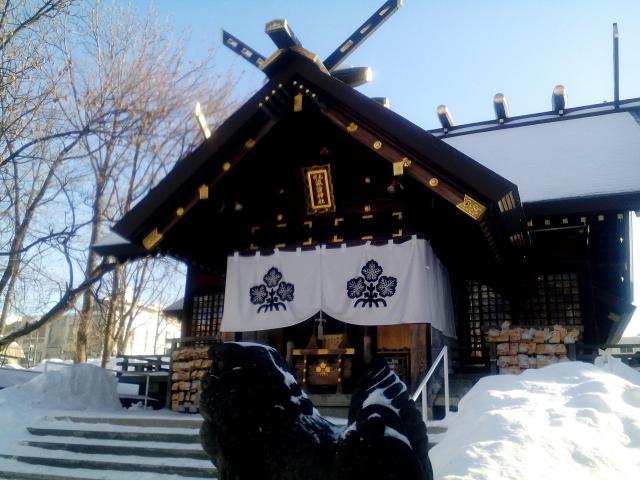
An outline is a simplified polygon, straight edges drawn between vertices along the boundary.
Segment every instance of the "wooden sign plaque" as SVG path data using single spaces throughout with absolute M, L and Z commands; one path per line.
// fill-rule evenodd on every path
M 326 164 L 303 168 L 303 173 L 305 184 L 305 191 L 307 199 L 307 214 L 320 214 L 330 212 L 335 212 L 336 208 L 334 199 L 330 165 Z

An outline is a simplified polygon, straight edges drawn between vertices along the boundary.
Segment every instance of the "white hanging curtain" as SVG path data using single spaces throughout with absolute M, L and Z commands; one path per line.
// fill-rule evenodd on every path
M 455 336 L 455 329 L 448 274 L 446 269 L 435 255 L 427 241 L 415 238 L 401 244 L 372 245 L 368 243 L 360 246 L 335 248 L 318 247 L 314 250 L 289 252 L 277 251 L 270 255 L 240 256 L 236 254 L 228 257 L 224 312 L 221 329 L 225 331 L 252 331 L 286 327 L 305 321 L 321 310 L 340 321 L 360 325 L 382 325 L 420 323 L 429 323 L 448 336 Z

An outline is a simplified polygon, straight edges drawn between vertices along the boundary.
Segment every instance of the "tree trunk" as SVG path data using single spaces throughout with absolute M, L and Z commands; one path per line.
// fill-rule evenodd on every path
M 87 360 L 87 341 L 93 316 L 94 298 L 90 288 L 84 291 L 82 305 L 80 312 L 76 342 L 76 350 L 74 360 L 77 363 L 85 363 Z M 105 181 L 104 176 L 99 176 L 96 186 L 96 195 L 94 199 L 93 210 L 93 219 L 90 246 L 95 244 L 99 237 L 100 228 L 104 219 L 104 214 L 103 199 L 104 193 Z M 89 278 L 97 266 L 98 256 L 94 251 L 89 248 L 88 256 L 85 271 L 85 278 Z
M 112 338 L 111 331 L 116 316 L 117 306 L 121 300 L 120 295 L 120 289 L 121 265 L 117 264 L 113 273 L 113 284 L 108 313 L 106 318 L 103 345 L 103 349 L 101 363 L 101 368 L 106 368 L 112 349 Z
M 1 314 L 0 315 L 0 337 L 4 333 L 4 329 L 6 324 L 6 320 L 10 311 L 11 307 L 13 303 L 13 298 L 15 286 L 15 283 L 17 279 L 17 272 L 12 272 L 9 282 L 6 286 L 4 301 Z M 17 271 L 17 263 L 15 269 Z

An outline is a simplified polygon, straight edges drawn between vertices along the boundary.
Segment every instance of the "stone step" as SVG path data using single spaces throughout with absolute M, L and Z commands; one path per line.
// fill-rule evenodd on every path
M 66 451 L 76 453 L 133 456 L 172 458 L 171 457 L 196 459 L 201 460 L 208 460 L 208 457 L 203 450 L 189 449 L 162 448 L 135 447 L 98 444 L 79 444 L 55 442 L 25 441 L 22 445 L 50 450 Z
M 40 436 L 73 437 L 96 439 L 115 440 L 142 441 L 159 442 L 182 443 L 191 444 L 200 443 L 200 438 L 198 434 L 155 433 L 146 432 L 118 431 L 83 430 L 65 429 L 48 428 L 28 427 L 27 429 L 30 434 Z
M 104 476 L 104 472 L 100 472 L 100 477 L 72 476 L 66 472 L 61 475 L 44 474 L 33 472 L 11 471 L 0 471 L 0 479 L 5 480 L 102 480 L 105 478 L 110 478 Z M 203 477 L 189 477 L 173 475 L 167 476 L 161 475 L 163 476 L 154 476 L 154 480 L 195 480 Z M 132 472 L 132 476 L 123 478 L 121 474 L 123 472 L 113 472 L 113 478 L 117 477 L 120 480 L 139 480 L 139 474 Z M 206 477 L 210 480 L 215 480 L 218 478 L 214 476 L 212 477 Z
M 130 480 L 138 480 L 151 477 L 155 480 L 199 480 L 203 477 L 195 477 L 183 475 L 169 474 L 156 474 L 158 473 L 145 474 L 136 471 L 132 472 L 118 471 L 92 470 L 60 468 L 51 466 L 43 467 L 39 465 L 33 465 L 26 463 L 21 463 L 14 460 L 1 460 L 0 479 L 5 480 L 103 480 L 107 479 Z M 209 480 L 215 480 L 217 476 L 211 476 Z
M 100 477 L 95 477 L 77 476 L 66 473 L 62 470 L 62 475 L 54 475 L 49 473 L 45 474 L 34 472 L 14 471 L 5 471 L 0 471 L 0 479 L 5 480 L 101 480 L 108 477 L 103 476 L 105 472 L 100 472 Z M 155 480 L 195 480 L 203 477 L 189 477 L 172 475 L 168 476 L 163 475 L 161 476 L 154 476 Z M 132 476 L 123 478 L 121 474 L 123 472 L 113 472 L 113 478 L 118 477 L 119 480 L 136 480 L 139 478 L 139 474 L 132 472 Z M 206 477 L 211 480 L 215 480 L 218 478 L 214 476 L 212 477 Z
M 12 459 L 20 462 L 29 464 L 62 468 L 75 469 L 100 470 L 109 470 L 129 472 L 142 472 L 164 474 L 170 474 L 195 478 L 215 478 L 217 473 L 215 467 L 206 468 L 183 466 L 177 466 L 145 464 L 138 463 L 112 462 L 84 459 L 69 459 L 46 457 L 19 455 L 8 455 L 0 454 L 0 458 Z
M 62 476 L 47 474 L 24 472 L 0 471 L 0 479 L 7 480 L 95 480 L 85 477 L 70 477 L 67 475 Z
M 458 411 L 458 409 L 460 398 L 458 397 L 450 397 L 449 402 L 450 410 L 453 411 Z M 439 396 L 435 398 L 434 403 L 433 405 L 437 407 L 444 407 L 445 405 L 445 401 L 444 396 Z
M 447 432 L 447 428 L 443 426 L 427 426 L 427 434 L 430 435 L 438 435 L 443 434 Z
M 138 427 L 167 428 L 199 428 L 203 420 L 201 416 L 193 414 L 192 418 L 176 418 L 140 417 L 87 417 L 65 416 L 45 417 L 44 421 L 57 421 L 78 423 L 91 424 L 103 424 Z
M 318 408 L 323 407 L 344 407 L 348 409 L 350 405 L 351 401 L 351 395 L 345 394 L 308 394 L 309 399 L 314 403 L 314 406 Z

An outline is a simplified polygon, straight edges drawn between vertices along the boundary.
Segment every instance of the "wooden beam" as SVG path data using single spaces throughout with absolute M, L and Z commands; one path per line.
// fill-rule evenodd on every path
M 433 171 L 415 161 L 408 152 L 404 152 L 390 142 L 364 127 L 358 124 L 346 115 L 340 112 L 325 107 L 320 109 L 322 114 L 340 128 L 348 133 L 368 148 L 387 160 L 393 165 L 398 162 L 403 162 L 404 165 L 410 164 L 404 167 L 405 172 L 420 183 L 428 187 L 437 194 L 478 222 L 482 219 L 487 209 L 485 205 L 479 202 L 467 193 L 463 192 Z
M 197 204 L 208 197 L 208 192 L 212 190 L 215 185 L 220 182 L 227 172 L 240 162 L 242 158 L 252 150 L 255 146 L 273 127 L 277 122 L 274 120 L 270 120 L 257 132 L 251 137 L 246 140 L 240 147 L 236 149 L 235 153 L 222 164 L 212 179 L 201 184 L 194 192 L 187 202 L 179 210 L 173 210 L 174 214 L 160 227 L 157 227 L 147 234 L 150 246 L 146 249 L 154 248 L 178 222 L 181 219 Z M 203 199 L 204 186 L 207 190 L 207 196 Z M 152 240 L 158 239 L 151 246 Z

